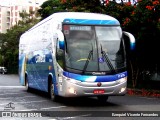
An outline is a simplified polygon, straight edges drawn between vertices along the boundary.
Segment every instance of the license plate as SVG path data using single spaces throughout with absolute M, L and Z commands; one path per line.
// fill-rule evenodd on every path
M 99 90 L 94 90 L 93 93 L 96 94 L 101 94 L 105 93 L 104 89 L 97 89 Z

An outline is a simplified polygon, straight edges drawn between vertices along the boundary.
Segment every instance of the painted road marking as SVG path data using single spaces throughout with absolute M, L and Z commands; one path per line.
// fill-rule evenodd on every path
M 24 110 L 15 110 L 18 111 L 37 111 L 39 109 L 26 109 Z
M 62 120 L 75 119 L 76 118 L 83 117 L 87 117 L 93 115 L 91 114 L 87 114 L 83 115 L 79 115 L 77 116 L 67 117 L 61 118 L 61 120 Z
M 147 99 L 159 99 L 154 97 L 153 98 L 151 97 L 140 97 L 138 98 Z
M 42 100 L 40 101 L 35 101 L 23 102 L 14 102 L 14 104 L 22 104 L 33 103 L 37 103 L 35 102 L 39 103 L 37 102 L 44 102 L 49 100 Z M 4 104 L 0 104 L 0 106 L 9 104 L 7 103 L 2 103 Z
M 52 109 L 61 108 L 68 107 L 66 106 L 58 106 L 54 107 L 42 108 L 40 109 L 43 110 Z
M 19 99 L 20 98 L 26 98 L 37 97 L 35 96 L 26 96 L 22 97 L 15 97 Z M 0 98 L 0 100 L 11 99 L 16 98 L 14 97 L 10 97 L 6 98 Z
M 0 86 L 0 89 L 3 88 L 1 89 L 8 88 L 6 89 L 11 88 L 19 88 L 23 89 L 21 88 L 25 89 L 27 87 L 23 86 Z
M 16 93 L 6 93 L 0 94 L 1 95 L 10 95 L 19 94 L 28 93 L 26 92 L 20 92 Z

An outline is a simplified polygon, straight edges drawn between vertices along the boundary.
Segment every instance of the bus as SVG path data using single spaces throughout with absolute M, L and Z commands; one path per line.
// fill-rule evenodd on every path
M 19 47 L 19 72 L 20 84 L 26 86 L 27 90 L 30 90 L 31 88 L 43 91 L 49 94 L 52 100 L 57 100 L 58 96 L 65 97 L 97 97 L 101 101 L 107 101 L 108 97 L 115 95 L 121 96 L 126 94 L 127 88 L 127 69 L 126 58 L 125 41 L 124 36 L 126 36 L 130 42 L 130 48 L 133 49 L 135 43 L 135 39 L 133 35 L 128 32 L 122 31 L 119 21 L 113 17 L 103 14 L 96 13 L 74 12 L 59 12 L 51 15 L 45 19 L 41 21 L 20 36 Z

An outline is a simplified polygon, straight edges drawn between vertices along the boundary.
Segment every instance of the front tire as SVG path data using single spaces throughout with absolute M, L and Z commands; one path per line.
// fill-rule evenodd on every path
M 56 95 L 55 94 L 54 89 L 54 85 L 51 80 L 50 84 L 50 88 L 49 91 L 50 97 L 52 101 L 57 101 L 58 100 L 58 96 Z
M 28 91 L 29 93 L 30 89 L 27 76 L 26 75 L 25 82 L 25 86 L 27 91 Z

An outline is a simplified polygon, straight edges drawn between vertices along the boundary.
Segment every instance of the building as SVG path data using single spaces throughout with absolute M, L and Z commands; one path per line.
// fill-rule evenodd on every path
M 20 12 L 25 11 L 26 11 L 28 14 L 30 10 L 35 11 L 38 9 L 39 9 L 40 5 L 45 1 L 47 0 L 0 0 L 0 33 L 6 33 L 8 29 L 9 29 L 17 23 L 19 22 L 17 21 L 21 20 L 21 17 L 19 15 Z

